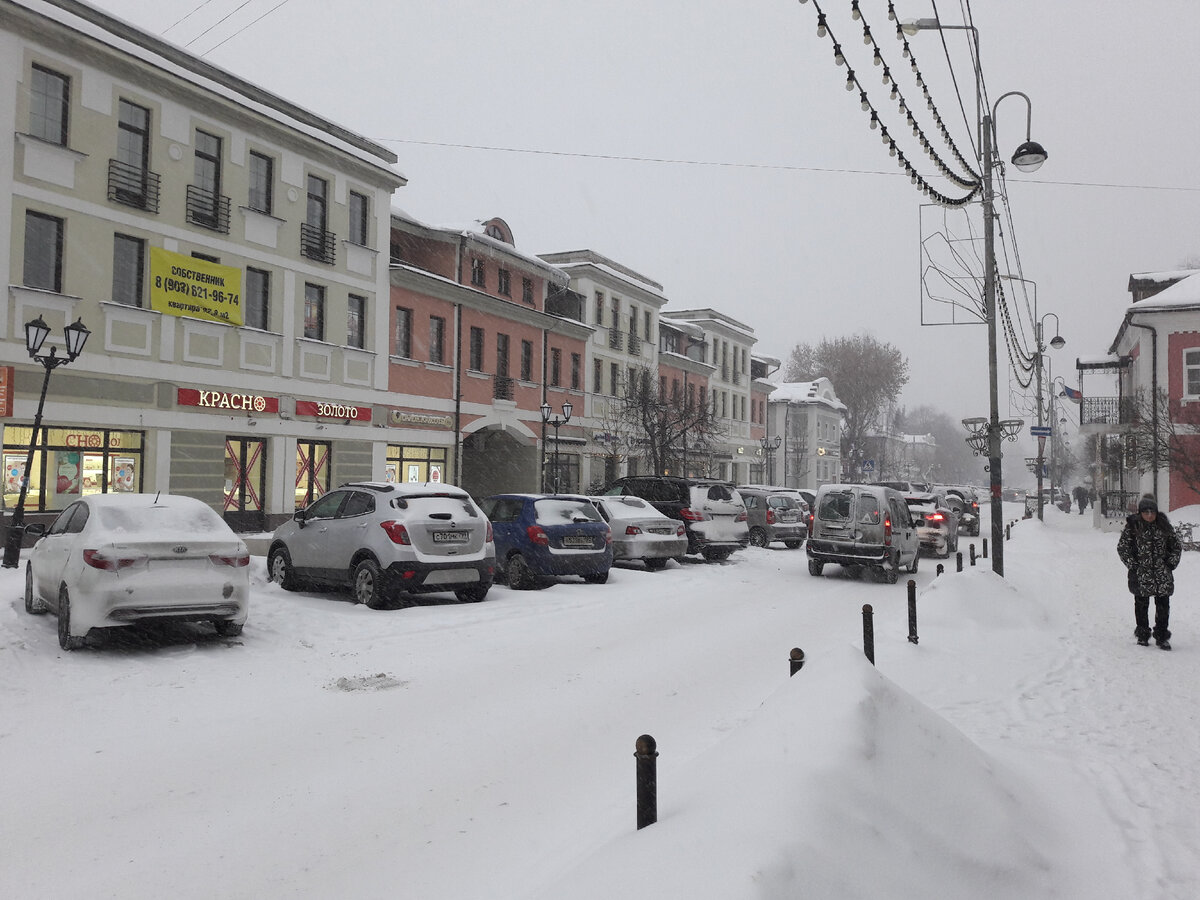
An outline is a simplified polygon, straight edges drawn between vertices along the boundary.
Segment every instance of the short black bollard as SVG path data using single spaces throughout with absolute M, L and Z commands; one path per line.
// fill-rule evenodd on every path
M 916 581 L 910 578 L 907 583 L 908 595 L 908 618 L 909 628 L 908 641 L 914 645 L 918 643 L 916 603 Z
M 873 610 L 871 604 L 864 604 L 862 608 L 863 622 L 863 631 L 864 653 L 873 666 L 875 664 L 873 630 Z
M 969 556 L 970 564 L 972 567 L 976 566 L 976 547 L 974 543 L 969 544 Z
M 936 576 L 940 577 L 944 572 L 944 567 L 942 563 L 938 563 L 936 567 Z
M 957 551 L 956 556 L 956 571 L 960 573 L 963 571 L 963 554 L 961 551 Z
M 1006 541 L 1011 539 L 1011 525 L 1005 525 L 1005 539 Z
M 635 743 L 637 810 L 637 830 L 657 822 L 657 794 L 656 761 L 658 755 L 655 739 L 646 733 L 637 738 Z
M 796 647 L 791 650 L 789 654 L 790 672 L 790 676 L 794 675 L 803 667 L 805 660 L 805 656 L 804 651 L 800 648 Z
M 982 558 L 987 560 L 988 556 L 988 539 L 983 537 L 982 542 Z

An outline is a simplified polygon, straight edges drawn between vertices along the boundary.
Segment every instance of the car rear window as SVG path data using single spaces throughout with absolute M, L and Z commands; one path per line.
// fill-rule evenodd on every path
M 609 499 L 607 503 L 607 508 L 610 515 L 616 518 L 627 518 L 635 516 L 643 516 L 649 513 L 658 513 L 646 501 L 639 497 L 633 496 L 622 497 Z
M 859 523 L 864 524 L 879 524 L 881 520 L 880 508 L 877 497 L 871 494 L 860 494 L 858 499 L 857 514 Z
M 142 506 L 100 507 L 95 510 L 97 523 L 103 531 L 120 533 L 123 540 L 137 534 L 154 540 L 164 535 L 185 533 L 209 535 L 232 535 L 231 529 L 217 513 L 203 503 L 172 504 L 149 504 Z
M 773 495 L 768 498 L 768 502 L 771 507 L 778 508 L 784 508 L 788 509 L 797 507 L 799 505 L 794 498 L 786 495 Z
M 852 494 L 846 490 L 837 492 L 829 492 L 821 498 L 818 511 L 818 518 L 825 520 L 846 520 L 850 518 L 852 505 Z
M 417 495 L 411 495 L 404 497 L 396 497 L 391 504 L 398 509 L 406 509 L 413 513 L 425 516 L 431 516 L 438 513 L 449 514 L 457 516 L 466 515 L 473 518 L 479 516 L 479 511 L 469 497 L 461 496 Z
M 535 518 L 538 523 L 544 525 L 559 525 L 586 522 L 602 522 L 600 514 L 589 501 L 557 498 L 543 498 L 535 501 Z

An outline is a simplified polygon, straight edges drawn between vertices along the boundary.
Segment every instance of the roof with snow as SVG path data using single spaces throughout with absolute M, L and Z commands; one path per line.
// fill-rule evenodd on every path
M 1200 270 L 1189 270 L 1185 277 L 1151 297 L 1128 305 L 1128 310 L 1133 311 L 1166 310 L 1184 307 L 1200 307 Z
M 827 378 L 821 377 L 814 381 L 806 382 L 789 382 L 779 383 L 770 398 L 771 402 L 783 402 L 801 404 L 819 403 L 840 410 L 846 409 L 845 404 L 837 398 L 831 381 Z

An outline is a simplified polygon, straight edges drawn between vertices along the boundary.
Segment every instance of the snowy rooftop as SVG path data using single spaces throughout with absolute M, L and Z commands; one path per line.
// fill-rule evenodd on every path
M 1187 276 L 1166 288 L 1154 296 L 1136 303 L 1130 303 L 1128 307 L 1130 311 L 1144 311 L 1154 309 L 1166 309 L 1182 307 L 1200 306 L 1200 271 L 1193 270 Z
M 793 403 L 822 403 L 836 409 L 846 409 L 845 404 L 838 400 L 830 380 L 826 378 L 820 378 L 814 381 L 806 382 L 786 382 L 777 384 L 776 389 L 771 396 L 771 402 L 782 401 Z

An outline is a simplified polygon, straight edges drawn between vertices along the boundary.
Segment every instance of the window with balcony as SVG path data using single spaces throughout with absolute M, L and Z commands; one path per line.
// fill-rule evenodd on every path
M 63 219 L 27 210 L 25 221 L 23 285 L 62 293 L 62 273 L 64 224 Z
M 324 340 L 325 302 L 325 287 L 306 282 L 305 287 L 304 322 L 304 337 L 317 340 Z
M 122 98 L 118 105 L 117 157 L 109 160 L 108 185 L 108 199 L 154 213 L 158 212 L 160 183 L 159 174 L 149 171 L 150 125 L 150 110 Z
M 222 138 L 197 129 L 195 141 L 193 183 L 187 186 L 186 205 L 187 218 L 190 223 L 222 233 L 229 233 L 230 200 L 222 194 Z
M 270 276 L 268 271 L 247 267 L 244 291 L 245 304 L 244 309 L 244 325 L 268 331 L 269 315 Z
M 366 307 L 366 297 L 349 293 L 347 311 L 347 346 L 362 349 L 365 345 Z
M 437 316 L 430 316 L 429 362 L 439 364 L 445 363 L 445 344 L 446 322 L 445 318 Z
M 30 87 L 30 134 L 40 139 L 65 147 L 68 141 L 69 108 L 70 100 L 70 80 L 68 76 L 39 65 L 33 65 Z
M 258 152 L 251 151 L 249 155 L 249 183 L 248 204 L 249 208 L 268 215 L 273 212 L 274 159 Z
M 114 234 L 112 301 L 134 307 L 142 307 L 144 279 L 145 240 L 121 234 Z
M 369 204 L 366 195 L 353 191 L 349 191 L 349 239 L 351 243 L 363 246 L 368 246 L 369 227 Z
M 394 341 L 392 352 L 394 356 L 405 358 L 412 358 L 412 324 L 413 310 L 405 307 L 395 307 Z
M 306 219 L 301 225 L 301 252 L 304 257 L 333 266 L 335 260 L 335 235 L 327 230 L 328 224 L 328 184 L 326 180 L 311 174 L 307 176 L 307 192 Z

